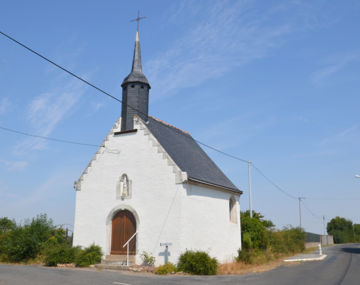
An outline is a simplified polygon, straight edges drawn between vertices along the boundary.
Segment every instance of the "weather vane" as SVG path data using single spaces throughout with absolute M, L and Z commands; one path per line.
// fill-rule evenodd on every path
M 138 10 L 138 13 L 137 18 L 131 20 L 131 22 L 132 22 L 136 21 L 137 23 L 137 31 L 139 31 L 139 24 L 140 20 L 147 18 L 145 16 L 141 17 L 140 16 L 140 10 Z

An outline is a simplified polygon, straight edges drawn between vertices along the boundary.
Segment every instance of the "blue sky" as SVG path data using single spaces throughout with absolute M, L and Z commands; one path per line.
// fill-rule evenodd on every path
M 328 219 L 338 215 L 360 223 L 358 208 L 360 197 L 360 180 L 353 177 L 360 172 L 359 156 L 360 128 L 359 117 L 360 95 L 360 39 L 358 35 L 360 3 L 356 1 L 113 1 L 12 1 L 0 3 L 0 29 L 121 99 L 121 81 L 130 72 L 136 25 L 129 20 L 135 17 L 138 9 L 148 18 L 141 23 L 140 35 L 142 48 L 143 69 L 151 84 L 150 99 L 150 114 L 191 133 L 196 139 L 239 157 L 252 161 L 271 179 L 292 195 L 306 197 L 303 209 L 303 226 L 307 231 L 322 232 L 322 214 Z M 99 145 L 121 112 L 120 104 L 106 97 L 6 39 L 0 36 L 0 126 L 43 135 Z M 7 216 L 22 221 L 39 213 L 47 213 L 58 224 L 73 224 L 75 197 L 73 182 L 78 178 L 96 150 L 92 147 L 55 143 L 0 131 L 0 216 Z M 290 225 L 297 226 L 299 222 L 297 202 L 278 191 L 253 169 L 253 208 L 262 213 L 279 227 Z M 241 204 L 243 210 L 248 209 L 247 165 L 211 151 L 206 150 L 237 186 L 244 191 Z

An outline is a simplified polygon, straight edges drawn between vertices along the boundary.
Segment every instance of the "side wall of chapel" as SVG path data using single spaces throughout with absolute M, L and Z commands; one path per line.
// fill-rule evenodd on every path
M 182 202 L 181 237 L 181 242 L 182 250 L 191 249 L 196 250 L 200 249 L 209 253 L 210 256 L 217 258 L 219 262 L 223 262 L 232 261 L 237 254 L 237 250 L 241 248 L 240 204 L 240 195 L 235 195 L 230 192 L 220 191 L 201 185 L 187 184 L 185 195 Z M 233 211 L 235 215 L 231 218 L 229 206 L 230 199 L 234 199 L 235 202 Z

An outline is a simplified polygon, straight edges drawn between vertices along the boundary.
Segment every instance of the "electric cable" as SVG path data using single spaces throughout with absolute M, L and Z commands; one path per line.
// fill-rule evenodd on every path
M 0 126 L 0 129 L 9 132 L 19 134 L 26 136 L 44 139 L 44 140 L 55 141 L 55 142 L 71 144 L 78 145 L 87 146 L 98 147 L 102 147 L 101 145 L 97 145 L 93 144 L 79 142 L 62 139 L 50 137 L 39 135 L 29 133 L 5 127 Z

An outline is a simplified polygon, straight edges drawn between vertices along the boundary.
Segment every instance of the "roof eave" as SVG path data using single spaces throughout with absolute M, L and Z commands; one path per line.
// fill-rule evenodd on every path
M 234 193 L 238 195 L 242 195 L 243 193 L 243 191 L 239 189 L 235 188 L 225 187 L 227 186 L 220 185 L 213 183 L 205 181 L 190 177 L 189 176 L 187 182 L 192 182 L 200 184 L 202 184 L 216 188 Z

